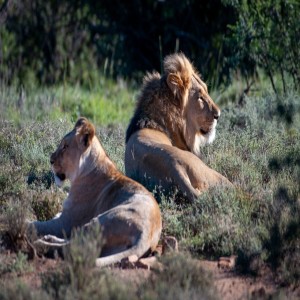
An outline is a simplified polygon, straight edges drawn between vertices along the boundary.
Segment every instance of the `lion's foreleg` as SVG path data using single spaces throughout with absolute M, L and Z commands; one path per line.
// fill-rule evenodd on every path
M 195 200 L 200 195 L 200 191 L 196 188 L 194 188 L 188 175 L 185 170 L 181 169 L 182 168 L 177 168 L 174 173 L 174 177 L 173 178 L 174 182 L 178 187 L 181 192 L 191 201 Z

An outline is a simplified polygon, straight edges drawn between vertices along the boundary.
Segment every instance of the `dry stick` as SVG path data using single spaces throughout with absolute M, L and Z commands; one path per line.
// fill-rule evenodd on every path
M 300 81 L 300 76 L 298 76 L 298 71 L 296 70 L 299 70 L 298 66 L 296 65 L 298 62 L 298 56 L 295 52 L 296 47 L 292 47 L 292 44 L 291 47 L 285 47 L 285 48 L 287 52 L 287 56 L 291 63 L 291 68 L 289 71 L 291 72 L 293 79 L 295 87 L 296 88 L 297 86 L 297 84 L 296 77 L 298 80 L 298 84 Z M 281 14 L 279 13 L 277 13 L 278 22 L 281 30 L 282 36 L 288 36 L 286 27 L 285 23 L 286 24 L 282 18 L 280 18 Z M 284 86 L 284 91 L 286 94 L 286 90 L 285 86 L 286 86 L 284 79 L 284 74 L 282 68 L 282 64 L 281 67 L 281 74 Z
M 291 43 L 290 47 L 287 47 L 289 51 L 288 50 L 288 55 L 291 62 L 291 73 L 294 81 L 295 89 L 297 89 L 300 83 L 300 76 L 299 69 L 300 71 L 299 54 L 300 54 L 298 44 L 293 46 L 291 40 L 290 45 Z M 296 37 L 300 37 L 300 33 L 298 29 L 297 31 L 297 27 L 292 29 L 293 31 L 294 29 L 295 37 Z M 294 18 L 297 19 L 298 17 L 296 14 L 296 9 L 295 12 Z M 299 43 L 298 42 L 297 38 L 296 38 L 297 42 L 295 43 Z
M 280 70 L 282 81 L 283 89 L 285 95 L 286 93 L 286 85 L 284 76 L 284 72 L 282 68 L 282 66 L 280 63 Z
M 9 7 L 11 4 L 11 0 L 5 0 L 1 7 L 0 8 L 0 24 L 4 24 L 6 20 L 7 16 L 7 12 Z
M 27 244 L 29 252 L 29 259 L 33 260 L 34 259 L 37 257 L 37 252 L 34 246 L 30 241 L 26 235 L 25 234 L 25 238 L 24 236 L 26 243 L 27 241 Z
M 281 16 L 280 11 L 279 13 L 276 9 L 277 15 L 276 13 L 277 21 L 278 25 L 279 23 L 279 29 L 280 27 L 281 34 L 284 38 L 281 40 L 283 41 L 281 45 L 282 48 L 286 43 L 285 42 L 285 38 L 287 35 L 287 31 L 285 25 L 284 27 L 284 22 Z M 281 74 L 283 89 L 285 95 L 286 93 L 286 85 L 284 73 L 284 70 L 282 66 L 282 63 L 280 63 L 280 74 Z M 287 51 L 287 56 L 290 56 L 290 60 L 291 58 L 290 52 L 289 50 L 285 50 Z
M 277 90 L 275 86 L 274 79 L 273 81 L 273 76 L 271 70 L 271 68 L 268 61 L 267 57 L 263 54 L 262 55 L 263 61 L 265 62 L 267 70 L 268 75 L 271 81 L 272 87 L 275 93 L 276 94 L 277 94 Z
M 292 64 L 292 68 L 293 72 L 292 73 L 294 81 L 295 89 L 296 87 L 296 90 L 300 83 L 300 75 L 298 70 L 300 69 L 299 59 L 297 55 L 298 54 L 294 52 L 296 51 L 292 46 L 291 55 L 290 53 Z M 296 79 L 295 77 L 296 75 Z
M 247 79 L 247 85 L 245 89 L 243 91 L 239 99 L 238 104 L 238 105 L 242 106 L 244 101 L 245 95 L 249 95 L 248 94 L 253 84 L 255 83 L 253 79 L 252 81 L 251 79 L 250 84 Z

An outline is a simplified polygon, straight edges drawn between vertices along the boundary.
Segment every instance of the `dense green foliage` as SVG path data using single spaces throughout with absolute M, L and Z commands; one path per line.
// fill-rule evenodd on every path
M 238 18 L 235 24 L 230 26 L 232 33 L 229 42 L 233 47 L 234 55 L 230 56 L 233 64 L 239 67 L 246 77 L 250 77 L 257 69 L 257 67 L 263 68 L 271 81 L 274 92 L 277 93 L 281 90 L 286 93 L 290 87 L 287 80 L 291 76 L 294 88 L 298 88 L 300 81 L 300 50 L 299 46 L 300 32 L 300 24 L 299 20 L 300 6 L 299 1 L 287 0 L 252 1 L 240 0 L 224 0 L 223 2 L 232 5 L 238 14 Z M 280 86 L 276 79 L 276 74 L 280 74 Z
M 100 75 L 135 79 L 154 69 L 160 71 L 163 57 L 171 52 L 182 51 L 191 59 L 212 87 L 228 83 L 232 78 L 242 74 L 247 80 L 246 92 L 250 88 L 259 68 L 265 71 L 272 83 L 275 92 L 287 91 L 289 87 L 287 83 L 293 81 L 294 89 L 299 86 L 300 74 L 298 41 L 300 37 L 299 19 L 300 7 L 298 1 L 292 0 L 247 1 L 217 0 L 203 2 L 194 0 L 158 1 L 143 1 L 133 0 L 124 2 L 116 1 L 77 1 L 5 0 L 0 7 L 0 79 L 10 83 L 15 82 L 27 85 L 35 82 L 51 84 L 61 82 L 85 84 L 87 86 L 95 86 Z
M 112 76 L 119 75 L 133 77 L 143 74 L 145 70 L 160 70 L 162 57 L 174 51 L 183 51 L 192 58 L 206 76 L 218 78 L 224 55 L 222 53 L 223 37 L 227 30 L 226 26 L 233 16 L 231 8 L 227 8 L 218 0 L 208 2 L 190 1 L 138 1 L 134 0 L 125 2 L 115 1 L 53 1 L 29 0 L 19 1 L 9 0 L 4 2 L 2 10 L 7 12 L 2 18 L 3 26 L 0 31 L 1 42 L 0 47 L 0 77 L 6 79 L 10 82 L 13 78 L 21 82 L 27 82 L 36 78 L 43 83 L 51 83 L 63 80 L 88 83 L 94 79 L 97 72 Z

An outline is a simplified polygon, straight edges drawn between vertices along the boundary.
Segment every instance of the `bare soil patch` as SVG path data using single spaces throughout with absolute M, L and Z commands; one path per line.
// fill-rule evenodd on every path
M 300 299 L 300 288 L 288 287 L 281 287 L 276 281 L 274 274 L 269 269 L 262 270 L 258 276 L 240 275 L 234 268 L 220 267 L 217 261 L 199 260 L 200 266 L 206 271 L 212 274 L 213 282 L 220 299 L 226 300 L 243 299 L 270 299 L 270 296 L 275 295 L 281 296 L 280 299 Z M 33 289 L 37 289 L 41 288 L 41 277 L 45 274 L 57 270 L 63 266 L 63 261 L 60 259 L 36 258 L 29 262 L 29 270 L 21 273 L 15 272 L 3 272 L 0 275 L 0 280 L 2 284 L 17 278 L 19 281 L 23 282 Z M 108 270 L 115 277 L 127 284 L 131 284 L 132 288 L 137 288 L 139 285 L 148 280 L 153 271 L 142 268 L 129 268 L 113 267 Z M 16 258 L 16 254 L 9 251 L 2 251 L 0 258 L 1 262 L 7 262 L 12 261 Z

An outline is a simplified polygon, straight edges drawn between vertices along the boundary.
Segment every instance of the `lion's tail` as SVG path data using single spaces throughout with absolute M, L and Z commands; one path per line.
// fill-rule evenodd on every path
M 111 255 L 103 257 L 97 258 L 96 261 L 96 266 L 99 267 L 103 267 L 114 264 L 115 263 L 121 262 L 121 260 L 128 257 L 132 255 L 136 255 L 139 258 L 146 254 L 150 249 L 150 247 L 147 247 L 147 249 L 140 244 L 138 243 L 139 244 L 134 245 L 130 248 L 121 252 Z

